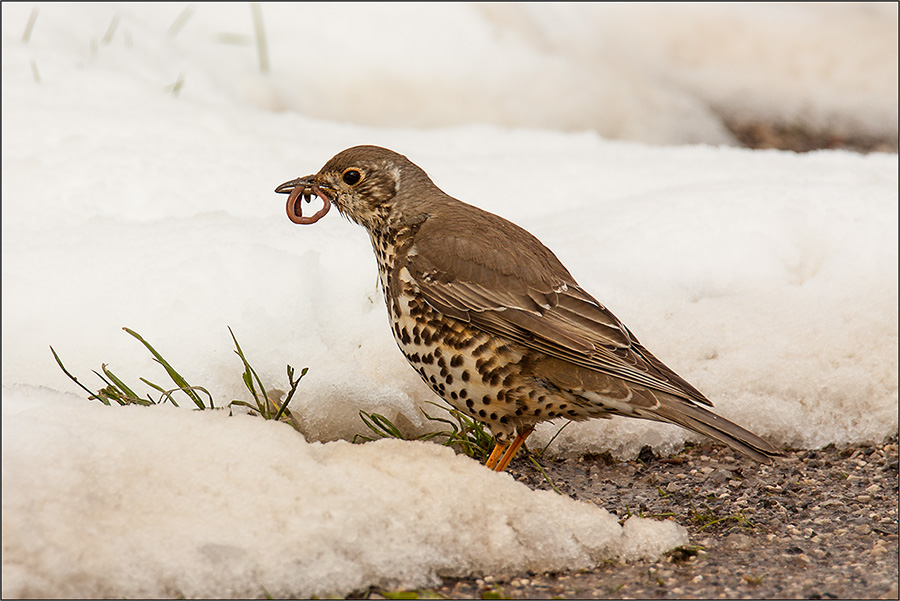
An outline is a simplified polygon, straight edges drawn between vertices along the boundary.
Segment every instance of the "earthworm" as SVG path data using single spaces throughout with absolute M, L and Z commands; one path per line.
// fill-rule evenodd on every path
M 316 222 L 328 212 L 331 206 L 331 201 L 319 186 L 313 182 L 313 176 L 302 177 L 282 184 L 274 190 L 278 193 L 289 193 L 286 208 L 287 215 L 292 222 L 299 224 L 311 224 Z M 302 215 L 302 204 L 301 199 L 311 202 L 313 195 L 323 200 L 324 207 L 309 217 Z

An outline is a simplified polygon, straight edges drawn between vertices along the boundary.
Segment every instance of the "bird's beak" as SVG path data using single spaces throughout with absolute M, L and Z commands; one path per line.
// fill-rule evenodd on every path
M 313 182 L 315 176 L 311 175 L 310 176 L 300 177 L 282 184 L 275 188 L 275 193 L 289 194 L 293 189 L 299 185 L 310 186 Z
M 292 222 L 299 224 L 311 224 L 316 222 L 327 213 L 331 205 L 330 199 L 320 186 L 315 181 L 315 175 L 308 175 L 284 183 L 275 188 L 275 193 L 290 194 L 286 206 L 287 215 Z M 317 196 L 323 200 L 325 206 L 310 217 L 302 216 L 302 199 L 311 202 L 313 196 Z M 328 187 L 324 186 L 325 190 L 332 191 Z

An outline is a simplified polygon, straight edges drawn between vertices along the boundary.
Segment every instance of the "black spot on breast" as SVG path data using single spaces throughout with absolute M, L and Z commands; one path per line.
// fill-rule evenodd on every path
M 470 378 L 470 374 L 468 370 L 464 370 L 461 375 L 461 379 L 464 381 L 469 381 Z
M 461 389 L 459 392 L 459 397 L 465 399 L 466 397 L 467 399 L 468 393 L 466 389 Z
M 451 359 L 450 365 L 455 368 L 461 366 L 463 362 L 463 358 L 461 354 L 455 354 Z

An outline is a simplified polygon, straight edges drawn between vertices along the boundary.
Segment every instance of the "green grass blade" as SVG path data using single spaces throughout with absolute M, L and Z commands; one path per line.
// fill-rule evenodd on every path
M 159 353 L 145 340 L 136 332 L 124 326 L 123 330 L 130 334 L 143 344 L 154 357 L 157 362 L 161 364 L 178 388 L 182 389 L 198 408 L 202 409 L 206 408 L 199 396 L 195 394 L 190 384 L 166 361 L 164 357 Z
M 294 368 L 288 364 L 287 367 L 287 374 L 290 385 L 290 389 L 274 419 L 279 420 L 286 409 L 294 394 L 300 381 L 307 373 L 309 368 L 305 367 L 301 370 L 300 375 L 294 380 L 293 376 L 295 372 Z
M 150 386 L 156 390 L 161 393 L 160 403 L 164 402 L 164 397 L 168 399 L 175 407 L 178 407 L 178 404 L 171 395 L 170 393 L 160 386 L 142 377 L 138 378 L 146 384 Z
M 51 345 L 50 348 L 54 358 L 59 366 L 66 376 L 67 376 L 76 384 L 85 391 L 92 397 L 95 397 L 95 393 L 79 382 L 78 379 L 67 370 L 56 352 Z
M 552 481 L 544 469 L 536 459 L 533 455 L 529 455 L 529 458 L 532 463 L 542 475 L 544 478 L 554 491 L 561 495 L 561 492 Z
M 236 350 L 234 351 L 239 357 L 244 365 L 245 371 L 243 375 L 243 380 L 246 386 L 253 396 L 257 403 L 259 412 L 264 418 L 269 419 L 272 417 L 269 407 L 267 391 L 256 372 L 249 363 L 244 354 L 230 326 L 227 327 L 235 344 Z M 254 378 L 261 392 L 262 400 L 253 385 Z
M 102 364 L 101 369 L 106 376 L 108 376 L 115 386 L 124 393 L 126 398 L 130 398 L 139 399 L 138 395 L 110 370 L 107 368 L 107 364 Z
M 370 413 L 360 410 L 359 413 L 361 418 L 367 427 L 375 434 L 382 438 L 394 438 L 403 440 L 407 440 L 400 431 L 389 419 L 382 415 L 375 413 Z
M 566 427 L 573 423 L 573 421 L 569 420 L 561 427 L 557 431 L 544 447 L 540 450 L 542 451 L 535 453 L 542 458 L 546 451 L 552 443 Z

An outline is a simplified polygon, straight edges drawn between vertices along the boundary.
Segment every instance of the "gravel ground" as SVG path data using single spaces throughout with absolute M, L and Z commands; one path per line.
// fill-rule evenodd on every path
M 658 459 L 646 448 L 638 461 L 615 462 L 604 456 L 542 462 L 546 472 L 560 492 L 578 500 L 597 503 L 624 519 L 632 514 L 675 520 L 689 530 L 690 544 L 654 561 L 605 563 L 592 570 L 559 573 L 486 575 L 482 578 L 447 579 L 439 589 L 408 594 L 457 598 L 829 598 L 898 598 L 898 446 L 896 436 L 882 445 L 795 451 L 770 466 L 757 464 L 720 445 L 706 444 L 690 446 L 673 458 Z M 535 489 L 550 489 L 549 483 L 524 456 L 517 458 L 508 470 L 516 479 Z M 367 591 L 358 596 L 384 599 L 385 591 Z

